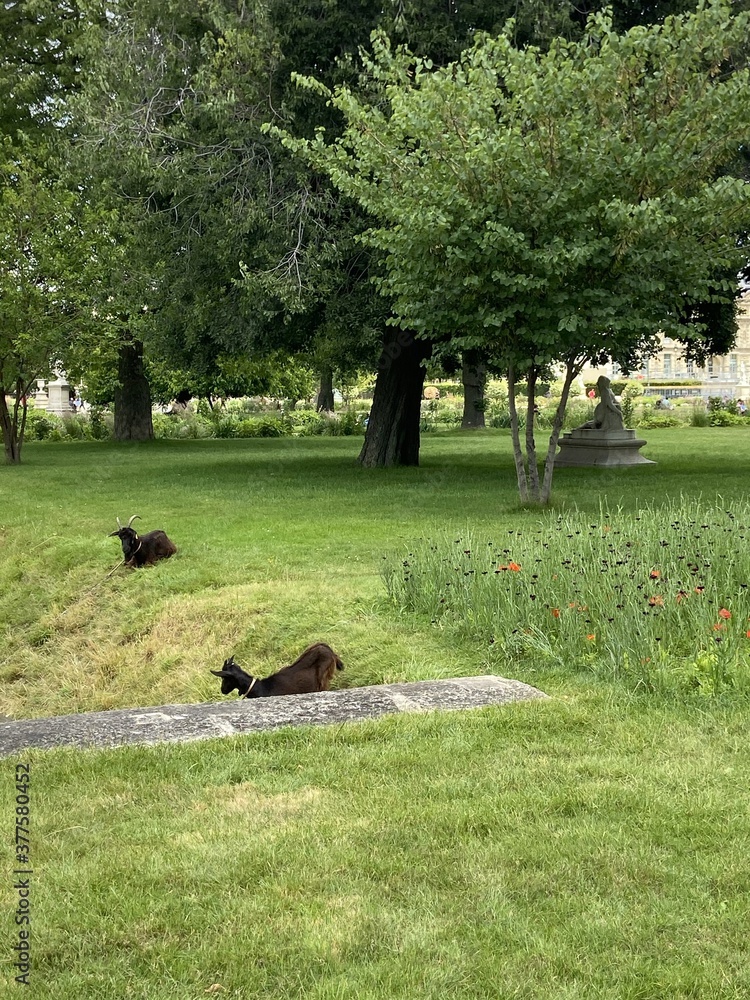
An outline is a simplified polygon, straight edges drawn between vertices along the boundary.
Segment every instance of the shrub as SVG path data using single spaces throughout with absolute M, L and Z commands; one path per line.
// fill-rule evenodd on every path
M 494 428 L 510 428 L 511 424 L 510 413 L 508 409 L 494 409 L 490 416 L 485 418 L 487 425 Z M 518 417 L 519 427 L 525 427 L 525 414 L 519 410 Z
M 641 416 L 638 422 L 639 428 L 649 429 L 666 428 L 679 426 L 684 423 L 677 414 L 668 412 L 648 411 Z
M 708 416 L 710 425 L 716 427 L 725 427 L 743 424 L 745 421 L 738 414 L 733 413 L 726 409 L 718 409 L 709 412 Z
M 157 439 L 197 439 L 214 437 L 214 423 L 194 412 L 188 411 L 182 414 L 167 414 L 155 413 L 152 418 L 154 434 Z
M 80 414 L 63 417 L 64 434 L 72 440 L 90 440 L 92 436 L 89 418 Z
M 93 405 L 88 413 L 89 417 L 91 433 L 92 438 L 96 440 L 105 440 L 110 439 L 113 435 L 113 416 L 101 406 Z
M 348 410 L 327 419 L 328 425 L 324 433 L 336 436 L 348 436 L 364 434 L 365 429 L 362 415 Z
M 27 414 L 27 419 L 25 433 L 30 440 L 42 440 L 49 439 L 54 430 L 60 432 L 63 427 L 61 418 L 44 410 L 29 407 Z
M 239 421 L 237 428 L 237 436 L 241 438 L 272 437 L 279 437 L 289 432 L 288 424 L 281 417 L 263 417 L 249 418 Z
M 333 415 L 306 410 L 291 412 L 290 416 L 294 433 L 299 436 L 312 436 L 316 435 L 337 436 L 363 435 L 365 431 L 365 420 L 369 412 L 369 407 L 336 412 Z
M 299 411 L 295 410 L 290 416 L 291 418 L 293 433 L 299 436 L 313 436 L 322 434 L 326 423 L 327 419 L 323 414 L 312 410 L 307 410 Z
M 711 425 L 710 415 L 703 405 L 693 404 L 690 415 L 689 421 L 691 426 L 696 427 L 707 427 Z
M 580 426 L 593 418 L 594 408 L 595 408 L 590 399 L 582 400 L 576 399 L 568 402 L 564 416 L 563 425 L 563 430 L 569 430 Z
M 219 415 L 218 417 L 214 417 L 212 421 L 214 428 L 213 436 L 221 439 L 236 438 L 238 435 L 238 421 L 229 416 L 225 416 Z
M 458 396 L 463 397 L 464 389 L 462 382 L 454 382 L 444 381 L 442 382 L 430 382 L 426 383 L 425 388 L 432 386 L 439 390 L 441 398 L 448 396 Z
M 636 418 L 635 407 L 635 400 L 639 397 L 643 395 L 643 384 L 634 380 L 628 380 L 622 390 L 620 402 L 625 427 L 632 427 Z
M 709 396 L 707 403 L 707 407 L 710 413 L 722 411 L 737 415 L 737 405 L 735 400 L 731 400 L 716 396 Z
M 328 436 L 348 436 L 365 433 L 364 420 L 367 414 L 348 411 L 341 411 L 333 414 L 323 413 L 316 414 L 318 421 L 314 424 L 310 424 L 306 434 L 320 434 Z

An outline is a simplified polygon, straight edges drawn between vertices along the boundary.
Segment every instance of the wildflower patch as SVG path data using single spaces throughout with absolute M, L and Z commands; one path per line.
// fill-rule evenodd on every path
M 743 502 L 708 507 L 697 501 L 684 500 L 643 508 L 633 515 L 602 505 L 598 518 L 576 511 L 562 515 L 548 514 L 521 530 L 512 529 L 481 540 L 473 531 L 418 541 L 405 556 L 386 557 L 383 576 L 389 597 L 403 612 L 428 615 L 435 626 L 455 628 L 468 633 L 520 663 L 553 665 L 569 669 L 589 669 L 645 690 L 697 691 L 709 695 L 750 685 L 750 505 Z

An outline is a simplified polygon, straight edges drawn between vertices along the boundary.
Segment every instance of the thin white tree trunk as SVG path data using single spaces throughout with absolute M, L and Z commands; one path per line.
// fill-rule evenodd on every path
M 515 465 L 516 469 L 519 494 L 522 503 L 528 502 L 528 486 L 523 454 L 521 449 L 516 401 L 516 393 L 515 370 L 513 364 L 510 364 L 508 370 L 509 409 Z
M 549 503 L 554 469 L 555 454 L 564 418 L 565 411 L 573 379 L 579 374 L 582 368 L 583 361 L 568 361 L 566 365 L 566 373 L 561 398 L 556 411 L 551 431 L 545 464 L 540 501 L 544 504 Z
M 527 411 L 525 434 L 526 444 L 526 455 L 528 470 L 529 492 L 531 499 L 538 502 L 540 498 L 539 472 L 537 464 L 536 450 L 534 434 L 535 402 L 535 395 L 537 376 L 536 368 L 531 368 L 527 377 L 528 386 Z

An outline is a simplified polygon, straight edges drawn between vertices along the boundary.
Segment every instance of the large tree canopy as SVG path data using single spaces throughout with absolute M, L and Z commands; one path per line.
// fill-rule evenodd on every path
M 320 372 L 348 372 L 376 361 L 389 305 L 374 294 L 370 278 L 379 269 L 378 254 L 354 240 L 367 224 L 358 205 L 332 189 L 323 176 L 292 160 L 276 141 L 259 130 L 264 121 L 283 122 L 296 136 L 311 136 L 321 122 L 336 131 L 344 119 L 318 95 L 289 85 L 292 72 L 314 73 L 329 84 L 359 85 L 359 46 L 368 44 L 372 29 L 380 24 L 423 54 L 442 62 L 456 56 L 476 31 L 498 29 L 515 9 L 524 25 L 518 39 L 574 28 L 567 5 L 538 0 L 456 4 L 337 0 L 196 3 L 188 10 L 173 0 L 136 0 L 110 4 L 106 18 L 92 22 L 83 51 L 90 71 L 80 106 L 80 129 L 91 172 L 107 177 L 109 194 L 130 210 L 140 208 L 133 259 L 153 277 L 149 300 L 153 322 L 147 345 L 180 366 L 208 370 L 219 355 L 231 352 L 289 350 L 302 353 Z M 376 434 L 378 406 L 367 432 Z M 412 356 L 402 350 L 397 367 Z
M 341 24 L 348 24 L 344 2 L 321 4 L 319 25 L 302 9 L 290 12 L 291 24 L 282 23 L 286 3 L 199 3 L 188 13 L 180 3 L 137 1 L 131 4 L 113 4 L 109 19 L 90 33 L 87 59 L 95 66 L 78 107 L 85 167 L 102 179 L 112 200 L 136 209 L 141 266 L 151 267 L 155 338 L 176 363 L 207 362 L 222 352 L 290 348 L 310 351 L 319 332 L 330 341 L 330 331 L 341 324 L 343 296 L 351 304 L 354 287 L 368 266 L 366 250 L 352 245 L 349 231 L 353 205 L 340 208 L 325 181 L 294 161 L 260 126 L 269 119 L 292 120 L 303 133 L 324 106 L 317 98 L 288 107 L 289 63 L 311 69 L 309 48 L 321 52 L 321 72 L 334 71 L 333 60 L 345 53 Z M 372 12 L 362 12 L 361 40 L 370 33 Z
M 654 350 L 659 329 L 678 339 L 694 341 L 707 333 L 704 323 L 683 324 L 692 302 L 731 299 L 737 284 L 716 275 L 737 273 L 749 257 L 741 235 L 750 222 L 750 186 L 723 171 L 750 137 L 748 90 L 748 15 L 732 16 L 727 4 L 716 3 L 688 16 L 668 18 L 663 25 L 616 34 L 608 15 L 593 16 L 581 41 L 554 40 L 548 51 L 514 48 L 511 25 L 498 39 L 483 39 L 457 62 L 438 70 L 379 39 L 368 69 L 376 94 L 368 99 L 343 86 L 328 95 L 347 120 L 345 132 L 329 144 L 323 130 L 310 142 L 286 139 L 378 220 L 366 239 L 385 254 L 387 270 L 380 287 L 393 301 L 400 325 L 423 336 L 458 337 L 462 347 L 484 347 L 503 358 L 509 371 L 535 374 L 551 363 L 564 363 L 568 386 L 585 362 L 609 357 L 625 366 Z M 528 470 L 518 464 L 520 495 L 548 499 L 562 408 L 550 439 L 543 485 L 539 485 L 532 435 L 527 434 Z

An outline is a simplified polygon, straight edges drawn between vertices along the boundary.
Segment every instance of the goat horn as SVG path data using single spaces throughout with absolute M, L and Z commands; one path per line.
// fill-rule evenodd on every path
M 131 516 L 131 517 L 128 523 L 127 527 L 130 527 L 135 519 L 140 519 L 140 516 L 136 514 L 136 515 Z
M 116 519 L 118 525 L 118 529 L 122 529 L 122 525 L 118 516 Z

